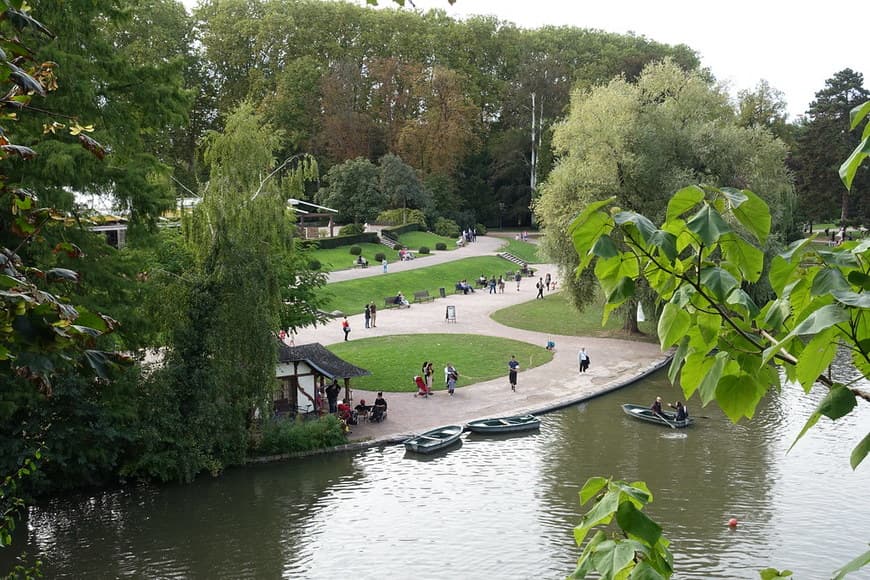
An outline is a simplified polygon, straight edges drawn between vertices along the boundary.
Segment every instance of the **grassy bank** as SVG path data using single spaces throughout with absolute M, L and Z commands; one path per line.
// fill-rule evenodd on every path
M 556 335 L 597 337 L 655 341 L 655 325 L 648 321 L 640 324 L 640 328 L 645 336 L 627 334 L 622 328 L 623 318 L 615 314 L 611 316 L 606 326 L 602 327 L 601 323 L 603 309 L 600 302 L 591 305 L 582 312 L 578 312 L 561 292 L 547 294 L 544 300 L 535 300 L 500 310 L 492 314 L 493 320 L 510 327 Z
M 482 274 L 499 276 L 512 269 L 515 265 L 503 259 L 491 256 L 464 259 L 444 264 L 439 264 L 424 268 L 380 275 L 330 284 L 324 291 L 332 296 L 325 310 L 339 310 L 348 315 L 362 313 L 366 303 L 373 300 L 380 309 L 384 306 L 384 296 L 394 296 L 399 290 L 411 301 L 415 291 L 428 290 L 431 296 L 439 296 L 438 289 L 443 286 L 448 294 L 452 294 L 457 281 L 467 279 L 471 282 Z
M 519 384 L 522 389 L 522 371 L 552 361 L 553 354 L 540 345 L 534 345 L 515 340 L 489 336 L 446 334 L 421 334 L 417 335 L 400 335 L 357 340 L 329 345 L 329 349 L 343 359 L 372 372 L 372 376 L 356 378 L 353 382 L 355 388 L 374 391 L 397 392 L 412 392 L 416 390 L 412 377 L 420 374 L 422 362 L 430 361 L 434 362 L 435 373 L 433 383 L 435 390 L 444 390 L 444 367 L 450 361 L 460 373 L 458 387 L 473 384 L 503 376 L 507 390 L 507 363 L 511 355 L 516 355 L 521 367 Z

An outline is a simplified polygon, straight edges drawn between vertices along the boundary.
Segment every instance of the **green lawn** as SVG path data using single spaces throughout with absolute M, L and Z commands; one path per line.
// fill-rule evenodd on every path
M 439 296 L 438 288 L 443 286 L 448 294 L 454 293 L 455 283 L 462 279 L 468 279 L 471 284 L 481 274 L 500 276 L 513 269 L 514 264 L 496 256 L 488 256 L 463 259 L 448 263 L 403 272 L 391 273 L 330 284 L 322 292 L 330 294 L 331 298 L 325 308 L 328 311 L 339 310 L 348 315 L 361 313 L 368 302 L 374 300 L 379 308 L 383 308 L 385 296 L 395 296 L 399 290 L 411 301 L 415 291 L 428 290 L 431 296 Z
M 640 324 L 641 331 L 645 333 L 646 337 L 626 334 L 622 329 L 622 318 L 616 314 L 611 315 L 606 326 L 601 327 L 602 311 L 601 303 L 592 304 L 581 313 L 577 312 L 560 291 L 554 294 L 547 294 L 545 300 L 535 300 L 497 311 L 492 316 L 493 320 L 511 327 L 557 335 L 572 336 L 607 337 L 625 339 L 655 341 L 655 325 L 649 321 Z
M 460 387 L 504 376 L 506 392 L 509 388 L 507 380 L 507 364 L 511 355 L 516 355 L 520 365 L 518 384 L 520 391 L 524 387 L 522 371 L 552 361 L 553 354 L 540 345 L 534 345 L 514 340 L 488 336 L 448 334 L 422 334 L 418 335 L 402 335 L 355 340 L 340 343 L 327 347 L 335 354 L 345 360 L 372 372 L 371 376 L 353 379 L 353 387 L 374 391 L 381 390 L 387 392 L 416 392 L 413 377 L 420 374 L 423 361 L 434 361 L 435 372 L 433 383 L 435 390 L 445 390 L 443 369 L 448 362 L 453 364 L 461 375 L 457 384 Z
M 445 244 L 447 250 L 452 250 L 456 249 L 456 240 L 451 238 L 444 237 L 430 232 L 414 231 L 401 235 L 399 238 L 400 243 L 410 249 L 416 252 L 422 246 L 426 246 L 433 251 L 436 249 L 436 244 L 440 242 Z
M 321 270 L 326 272 L 345 269 L 352 268 L 357 256 L 350 254 L 351 245 L 330 249 L 321 249 L 313 250 L 310 257 L 320 261 L 322 266 Z M 390 264 L 399 261 L 398 252 L 380 244 L 367 243 L 357 244 L 362 250 L 362 256 L 368 260 L 370 267 L 381 265 L 375 263 L 374 256 L 378 253 L 383 253 Z M 423 258 L 427 256 L 417 255 Z
M 506 245 L 500 248 L 500 251 L 509 253 L 514 255 L 528 263 L 533 264 L 548 262 L 546 258 L 538 253 L 539 246 L 531 243 L 515 240 L 507 240 Z

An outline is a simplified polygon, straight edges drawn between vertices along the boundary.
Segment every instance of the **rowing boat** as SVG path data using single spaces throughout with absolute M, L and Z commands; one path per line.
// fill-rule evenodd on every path
M 470 431 L 474 433 L 509 433 L 537 429 L 540 425 L 540 420 L 533 415 L 528 414 L 506 417 L 482 419 L 471 421 L 467 424 Z
M 622 404 L 623 411 L 630 416 L 640 420 L 667 426 L 674 428 L 685 428 L 694 423 L 693 418 L 689 417 L 681 421 L 677 421 L 674 413 L 662 412 L 661 414 L 653 412 L 649 407 L 639 405 L 627 404 Z
M 448 425 L 412 437 L 404 441 L 406 449 L 413 452 L 427 454 L 446 448 L 458 441 L 463 431 L 463 427 L 458 425 Z

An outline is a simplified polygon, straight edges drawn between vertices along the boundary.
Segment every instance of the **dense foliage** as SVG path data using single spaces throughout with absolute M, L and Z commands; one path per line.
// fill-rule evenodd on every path
M 216 122 L 243 99 L 250 99 L 274 126 L 284 130 L 280 151 L 284 156 L 305 151 L 314 154 L 328 168 L 359 157 L 375 162 L 386 154 L 396 154 L 419 173 L 433 201 L 433 217 L 445 217 L 469 227 L 476 222 L 530 224 L 531 170 L 530 108 L 535 94 L 537 172 L 541 179 L 549 173 L 551 125 L 563 114 L 573 86 L 589 87 L 621 74 L 633 80 L 648 63 L 670 56 L 686 70 L 698 67 L 698 57 L 685 46 L 670 47 L 641 37 L 565 27 L 526 30 L 491 17 L 474 17 L 459 22 L 438 11 L 422 12 L 396 8 L 372 9 L 347 3 L 306 0 L 214 0 L 202 3 L 194 14 L 201 37 L 205 67 L 210 73 Z
M 621 77 L 589 91 L 575 91 L 567 119 L 555 131 L 554 146 L 559 156 L 557 165 L 542 188 L 542 195 L 535 205 L 536 215 L 545 232 L 544 249 L 558 263 L 575 304 L 581 307 L 594 297 L 595 285 L 591 276 L 577 277 L 569 275 L 579 263 L 568 232 L 571 220 L 593 200 L 613 195 L 621 207 L 649 215 L 654 221 L 664 218 L 668 195 L 690 183 L 739 184 L 762 191 L 771 208 L 780 238 L 791 235 L 793 192 L 785 165 L 786 147 L 763 127 L 743 127 L 738 124 L 727 96 L 700 74 L 683 70 L 670 61 L 647 66 L 634 84 Z M 635 324 L 634 307 L 626 308 L 627 325 Z M 637 298 L 652 302 L 650 294 L 640 293 Z

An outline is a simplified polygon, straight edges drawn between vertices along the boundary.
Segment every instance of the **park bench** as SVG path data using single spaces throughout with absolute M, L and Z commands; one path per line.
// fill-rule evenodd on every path
M 353 262 L 353 266 L 356 270 L 356 268 L 368 268 L 368 262 L 366 261 L 362 263 L 360 263 L 356 261 Z
M 395 308 L 409 308 L 411 305 L 397 304 L 395 302 L 395 296 L 384 297 L 384 308 L 388 309 Z
M 426 302 L 434 300 L 434 297 L 429 294 L 428 290 L 418 291 L 414 292 L 414 302 L 419 303 Z

